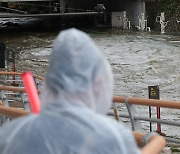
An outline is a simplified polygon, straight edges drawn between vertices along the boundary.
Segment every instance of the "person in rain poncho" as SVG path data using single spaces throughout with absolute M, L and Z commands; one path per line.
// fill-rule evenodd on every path
M 88 35 L 83 32 L 72 28 L 61 32 L 54 41 L 53 47 L 53 51 L 50 63 L 42 92 L 41 99 L 42 107 L 40 113 L 37 115 L 30 115 L 14 120 L 0 128 L 0 154 L 81 154 L 139 154 L 140 152 L 130 131 L 121 124 L 105 115 L 108 111 L 112 103 L 113 79 L 110 66 L 102 54 Z

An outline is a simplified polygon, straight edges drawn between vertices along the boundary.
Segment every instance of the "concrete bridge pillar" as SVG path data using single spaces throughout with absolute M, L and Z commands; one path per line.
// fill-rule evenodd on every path
M 146 16 L 145 13 L 145 2 L 143 1 L 126 1 L 125 6 L 127 14 L 128 17 L 131 22 L 131 24 L 133 27 L 137 27 L 139 24 L 139 17 L 140 17 L 142 13 Z
M 126 0 L 122 1 L 124 0 L 119 1 L 115 0 L 117 1 L 113 1 L 112 6 L 111 5 L 112 10 L 110 11 L 115 12 L 121 12 L 126 11 L 126 15 L 128 19 L 131 23 L 131 26 L 135 28 L 136 28 L 139 26 L 139 22 L 140 16 L 141 18 L 143 13 L 144 17 L 145 18 L 146 18 L 146 14 L 144 13 L 146 13 L 145 8 L 146 10 L 145 5 L 145 1 L 141 0 L 135 0 L 137 1 L 131 0 Z M 112 16 L 112 18 L 116 18 L 114 17 Z

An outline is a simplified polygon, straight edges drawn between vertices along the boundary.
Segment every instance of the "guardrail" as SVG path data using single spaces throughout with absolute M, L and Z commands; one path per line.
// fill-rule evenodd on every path
M 0 90 L 9 91 L 17 92 L 24 93 L 25 93 L 25 88 L 23 87 L 7 86 L 1 86 L 0 84 Z M 39 89 L 38 91 L 39 95 L 41 92 Z
M 10 75 L 8 76 L 13 75 L 19 76 L 23 73 L 19 72 L 0 72 L 0 75 Z M 33 76 L 35 79 L 44 80 L 44 78 L 38 75 L 33 75 Z
M 132 126 L 132 130 L 137 131 L 142 131 L 141 122 L 142 121 L 152 122 L 157 123 L 165 124 L 179 127 L 180 125 L 180 123 L 179 122 L 164 120 L 153 118 L 149 118 L 137 115 L 133 105 L 138 105 L 149 106 L 160 107 L 176 109 L 180 109 L 180 102 L 171 101 L 161 100 L 150 99 L 140 98 L 127 98 L 123 96 L 114 96 L 113 99 L 114 104 L 113 105 L 113 110 L 114 110 L 113 114 L 109 113 L 109 115 L 113 115 L 118 121 L 120 116 L 121 117 L 130 119 L 130 121 Z M 11 95 L 13 94 L 17 96 L 18 94 L 21 98 L 21 101 L 25 110 L 29 110 L 29 106 L 27 98 L 25 94 L 25 89 L 22 87 L 4 86 L 0 86 L 0 92 L 1 100 L 1 104 L 8 107 L 9 105 L 10 100 L 8 99 L 6 95 L 10 94 Z M 119 112 L 116 105 L 118 103 L 125 103 L 128 111 L 128 114 L 119 114 Z M 180 143 L 180 140 L 167 138 L 169 139 L 166 140 L 173 142 Z M 7 93 L 7 91 L 10 92 L 15 92 L 13 93 Z M 39 93 L 41 92 L 39 91 L 38 91 Z M 17 100 L 15 99 L 14 99 L 15 101 Z
M 4 72 L 0 71 L 0 85 L 6 86 L 10 86 L 23 87 L 21 78 L 21 74 L 24 72 Z M 38 75 L 35 75 L 34 73 L 33 77 L 37 88 L 38 90 L 41 86 L 41 84 L 44 79 L 44 78 Z
M 141 131 L 142 129 L 141 125 L 141 121 L 146 121 L 150 122 L 159 123 L 180 127 L 180 123 L 172 121 L 163 120 L 154 118 L 149 118 L 141 116 L 139 116 L 135 113 L 137 113 L 134 107 L 134 105 L 149 106 L 160 107 L 176 109 L 180 109 L 180 102 L 171 101 L 161 100 L 150 99 L 142 98 L 130 98 L 122 96 L 114 96 L 113 99 L 113 108 L 114 112 L 112 113 L 108 113 L 108 115 L 112 115 L 118 120 L 120 120 L 120 117 L 130 119 L 131 124 L 132 126 L 132 130 L 137 131 Z M 8 107 L 11 100 L 8 99 L 6 95 L 15 95 L 15 98 L 18 94 L 19 95 L 24 106 L 23 108 L 26 110 L 29 110 L 29 106 L 26 94 L 25 95 L 25 90 L 23 87 L 7 86 L 0 86 L 0 96 L 1 96 L 0 100 L 0 104 L 1 104 Z M 127 108 L 128 114 L 120 114 L 117 108 L 117 104 L 119 103 L 123 103 L 125 104 Z M 0 75 L 7 75 L 7 76 L 11 75 L 15 75 L 19 76 L 23 73 L 15 72 L 0 72 Z M 169 141 L 177 143 L 180 143 L 180 140 L 176 139 L 165 138 Z M 34 75 L 34 78 L 37 78 L 41 83 L 44 79 L 44 78 L 37 75 Z M 6 112 L 7 116 L 10 116 L 7 114 Z M 15 101 L 17 100 L 15 99 L 14 99 Z M 18 81 L 21 82 L 23 81 Z M 1 114 L 1 109 L 0 112 Z
M 149 118 L 141 116 L 138 115 L 133 105 L 149 106 L 158 107 L 168 108 L 175 109 L 180 109 L 180 102 L 173 101 L 159 100 L 152 99 L 138 98 L 130 98 L 122 96 L 114 96 L 113 99 L 114 104 L 113 105 L 114 114 L 109 113 L 109 115 L 112 115 L 116 118 L 114 119 L 120 120 L 120 117 L 125 118 L 129 118 L 131 123 L 132 129 L 132 130 L 137 131 L 142 131 L 141 122 L 141 121 L 145 121 L 150 122 L 164 124 L 180 127 L 180 123 L 178 122 L 171 121 L 158 119 L 154 118 Z M 116 105 L 119 103 L 123 103 L 125 104 L 127 108 L 128 114 L 120 114 Z M 166 136 L 166 140 L 171 142 L 180 143 L 180 141 L 179 139 L 167 138 Z
M 10 118 L 15 118 L 27 115 L 28 114 L 30 114 L 30 112 L 26 110 L 22 110 L 11 107 L 7 107 L 0 105 L 0 114 L 6 116 L 8 116 Z
M 161 100 L 152 99 L 140 98 L 129 98 L 122 96 L 114 96 L 113 98 L 113 102 L 119 103 L 123 103 L 127 102 L 128 104 L 143 105 L 147 106 L 162 107 L 169 108 L 180 109 L 180 102 L 173 101 Z
M 155 134 L 151 135 L 152 134 L 147 134 L 136 132 L 134 130 L 133 134 L 135 139 L 137 143 L 141 149 L 141 154 L 158 154 L 162 151 L 165 146 L 166 142 L 164 138 L 160 136 Z M 23 116 L 30 114 L 30 112 L 28 111 L 17 109 L 9 107 L 0 106 L 0 114 L 3 115 L 13 118 L 15 118 Z
M 18 107 L 22 109 L 29 110 L 29 105 L 25 91 L 25 89 L 22 83 L 21 77 L 20 77 L 22 73 L 20 72 L 0 72 L 0 100 L 2 105 L 5 106 L 10 107 Z M 41 89 L 41 84 L 44 79 L 44 78 L 38 75 L 33 75 L 36 85 L 37 89 Z M 40 94 L 40 90 L 38 90 L 39 95 Z

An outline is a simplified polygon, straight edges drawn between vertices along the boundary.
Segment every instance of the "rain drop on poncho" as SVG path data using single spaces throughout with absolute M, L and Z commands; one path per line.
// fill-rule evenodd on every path
M 42 91 L 41 99 L 42 107 L 40 113 L 37 115 L 31 115 L 14 120 L 0 128 L 0 154 L 139 154 L 140 152 L 132 135 L 130 130 L 126 128 L 120 123 L 111 118 L 107 117 L 106 115 L 112 103 L 113 79 L 112 73 L 109 65 L 105 58 L 88 35 L 76 29 L 69 29 L 64 31 L 63 31 L 58 35 L 53 44 L 52 54 L 47 74 Z

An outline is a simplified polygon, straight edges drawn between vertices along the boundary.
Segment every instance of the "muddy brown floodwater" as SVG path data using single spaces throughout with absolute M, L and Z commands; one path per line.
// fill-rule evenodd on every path
M 180 35 L 160 35 L 159 33 L 151 32 L 138 32 L 132 31 L 110 30 L 104 30 L 86 29 L 85 31 L 93 38 L 97 45 L 105 55 L 111 64 L 114 75 L 114 95 L 120 95 L 132 97 L 141 97 L 148 98 L 148 86 L 158 85 L 160 89 L 160 99 L 169 100 L 180 101 L 180 68 L 179 64 L 180 60 Z M 58 32 L 35 33 L 21 32 L 22 33 L 0 34 L 0 40 L 5 42 L 8 48 L 13 48 L 16 53 L 16 71 L 31 71 L 36 74 L 44 76 L 46 72 L 51 51 L 52 43 Z M 161 118 L 178 122 L 180 122 L 180 111 L 172 109 L 161 109 Z M 163 132 L 170 136 L 180 137 L 180 128 L 164 125 L 162 127 L 162 132 Z M 141 115 L 148 116 L 148 108 L 138 108 L 138 113 Z M 142 122 L 143 129 L 148 130 L 150 125 L 146 122 Z M 156 109 L 152 109 L 152 113 L 155 118 L 156 115 Z M 153 123 L 153 130 L 156 130 L 156 125 Z M 129 121 L 124 121 L 128 125 Z M 122 112 L 125 111 L 122 107 Z

